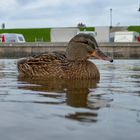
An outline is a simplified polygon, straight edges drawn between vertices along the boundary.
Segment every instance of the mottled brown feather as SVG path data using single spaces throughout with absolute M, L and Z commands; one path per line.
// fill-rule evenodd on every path
M 67 59 L 64 53 L 56 52 L 52 52 L 54 53 L 49 53 L 36 56 L 23 59 L 22 58 L 19 62 L 18 60 L 18 68 L 19 74 L 22 78 L 22 76 L 27 77 L 38 77 L 51 78 L 55 78 L 76 79 L 85 79 L 94 78 L 98 79 L 99 77 L 99 72 L 96 66 L 91 62 L 86 60 L 78 61 L 73 61 L 67 60 Z

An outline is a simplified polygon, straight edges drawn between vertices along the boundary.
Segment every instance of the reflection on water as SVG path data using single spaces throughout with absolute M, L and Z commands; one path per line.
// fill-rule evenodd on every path
M 75 107 L 81 107 L 88 108 L 90 105 L 87 100 L 88 100 L 89 89 L 95 89 L 98 81 L 92 80 L 65 80 L 47 79 L 32 79 L 18 78 L 19 81 L 23 81 L 31 84 L 32 86 L 27 85 L 19 87 L 21 89 L 26 89 L 36 91 L 40 91 L 44 93 L 38 93 L 41 95 L 45 97 L 61 98 L 65 94 L 66 94 L 65 96 L 66 100 L 65 101 L 67 104 L 68 105 Z M 51 94 L 51 92 L 55 92 L 60 94 Z M 57 101 L 56 104 L 58 103 Z M 35 86 L 36 85 L 38 86 Z
M 99 109 L 100 104 L 97 108 L 97 101 L 96 103 L 89 101 L 88 98 L 91 89 L 93 92 L 96 87 L 99 81 L 97 80 L 71 80 L 53 79 L 35 79 L 22 78 L 18 77 L 19 82 L 20 81 L 24 81 L 26 83 L 33 85 L 33 86 L 26 85 L 24 86 L 19 87 L 19 89 L 23 89 L 35 91 L 39 91 L 40 92 L 39 95 L 48 98 L 48 97 L 51 98 L 60 99 L 58 103 L 58 100 L 52 101 L 34 101 L 34 103 L 57 104 L 63 104 L 65 103 L 70 106 L 74 107 L 95 109 Z M 66 115 L 66 118 L 75 119 L 79 121 L 92 121 L 93 123 L 93 119 L 95 122 L 95 118 L 97 115 L 97 113 L 93 113 L 89 112 L 85 111 L 87 112 L 75 112 L 74 114 L 70 114 Z M 55 95 L 54 93 L 55 91 Z M 95 103 L 96 105 L 94 105 Z M 36 85 L 38 86 L 35 86 Z M 57 94 L 58 93 L 60 94 Z
M 96 122 L 97 121 L 96 116 L 97 118 L 97 113 L 85 112 L 77 112 L 73 114 L 70 114 L 66 115 L 66 118 L 71 118 L 69 119 L 77 120 L 83 122 Z
M 140 125 L 140 60 L 117 60 L 113 63 L 95 60 L 95 62 L 99 69 L 101 74 L 101 81 L 89 80 L 76 80 L 34 79 L 22 78 L 18 77 L 18 73 L 16 67 L 16 60 L 0 59 L 0 109 L 1 113 L 0 120 L 0 133 L 1 139 L 12 140 L 27 139 L 36 140 L 38 139 L 43 140 L 47 138 L 50 139 L 78 139 L 85 140 L 98 139 L 102 140 L 106 139 L 111 140 L 123 139 L 132 140 L 139 140 L 140 134 L 139 135 Z

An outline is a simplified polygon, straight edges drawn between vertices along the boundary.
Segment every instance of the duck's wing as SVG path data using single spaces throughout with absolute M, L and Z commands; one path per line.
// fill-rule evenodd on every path
M 63 71 L 62 66 L 65 61 L 66 61 L 66 57 L 64 52 L 55 52 L 51 53 L 47 53 L 35 56 L 34 56 L 27 58 L 19 60 L 17 64 L 19 73 L 19 75 L 24 76 L 30 77 L 32 76 L 36 76 L 40 77 L 38 76 L 44 77 L 42 76 L 53 77 L 57 77 L 58 75 L 58 78 L 64 74 Z

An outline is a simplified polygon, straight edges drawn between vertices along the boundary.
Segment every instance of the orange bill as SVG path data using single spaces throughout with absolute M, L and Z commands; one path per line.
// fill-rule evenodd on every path
M 90 55 L 90 56 L 95 57 L 95 58 L 104 60 L 108 61 L 113 62 L 113 59 L 110 57 L 109 57 L 103 53 L 100 49 L 97 49 L 93 51 Z

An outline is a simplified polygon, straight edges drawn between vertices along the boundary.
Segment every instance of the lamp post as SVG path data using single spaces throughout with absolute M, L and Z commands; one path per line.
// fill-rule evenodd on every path
M 110 28 L 112 28 L 112 8 L 110 8 Z
M 138 12 L 140 12 L 140 3 L 139 6 Z

